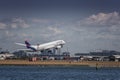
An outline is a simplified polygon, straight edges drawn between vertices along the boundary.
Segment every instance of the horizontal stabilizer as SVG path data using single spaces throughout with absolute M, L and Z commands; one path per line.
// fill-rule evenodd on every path
M 27 46 L 25 44 L 19 43 L 15 43 L 15 44 L 23 46 Z

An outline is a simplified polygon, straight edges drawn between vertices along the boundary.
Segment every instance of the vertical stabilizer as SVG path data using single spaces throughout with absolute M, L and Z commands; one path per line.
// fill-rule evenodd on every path
M 29 48 L 30 48 L 30 43 L 27 41 L 25 41 L 26 47 Z

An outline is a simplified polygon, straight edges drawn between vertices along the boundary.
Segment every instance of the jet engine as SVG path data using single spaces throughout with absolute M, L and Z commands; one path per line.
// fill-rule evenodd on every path
M 56 47 L 57 49 L 62 48 L 62 46 L 58 46 Z

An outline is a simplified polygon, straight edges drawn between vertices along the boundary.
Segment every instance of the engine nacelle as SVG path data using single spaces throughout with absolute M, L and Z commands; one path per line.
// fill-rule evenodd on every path
M 62 46 L 57 46 L 57 49 L 62 48 Z

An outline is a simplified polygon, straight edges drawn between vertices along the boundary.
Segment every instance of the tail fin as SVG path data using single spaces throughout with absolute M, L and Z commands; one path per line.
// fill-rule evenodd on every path
M 31 45 L 26 39 L 25 43 L 27 48 L 34 50 L 32 51 L 38 51 L 33 47 L 31 47 Z
M 27 48 L 30 48 L 31 45 L 26 39 L 25 43 Z

